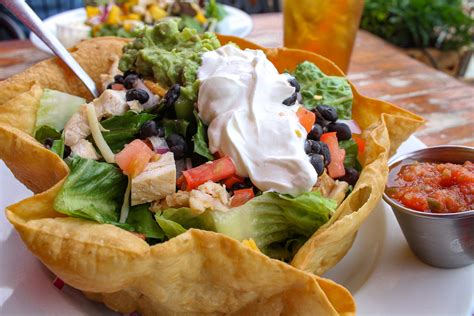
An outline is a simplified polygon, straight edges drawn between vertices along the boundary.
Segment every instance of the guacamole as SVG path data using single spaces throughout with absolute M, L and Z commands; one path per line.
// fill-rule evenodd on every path
M 180 84 L 181 88 L 180 96 L 175 106 L 176 113 L 178 118 L 189 119 L 193 118 L 193 105 L 197 98 L 198 84 L 196 83 L 198 70 L 201 63 L 201 57 L 202 53 L 213 50 L 221 46 L 215 34 L 211 33 L 198 34 L 195 29 L 185 28 L 179 31 L 179 21 L 175 19 L 170 19 L 150 27 L 146 27 L 140 31 L 135 40 L 124 47 L 124 53 L 119 64 L 120 70 L 125 71 L 130 70 L 135 71 L 143 76 L 152 78 L 163 87 L 168 88 L 175 83 Z

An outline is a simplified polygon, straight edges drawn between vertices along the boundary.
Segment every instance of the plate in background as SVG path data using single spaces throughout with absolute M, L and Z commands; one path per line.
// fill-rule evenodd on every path
M 245 37 L 252 31 L 253 23 L 250 15 L 239 9 L 224 4 L 224 8 L 227 13 L 223 20 L 217 24 L 217 32 L 226 35 L 231 35 L 241 37 Z M 43 21 L 48 29 L 55 35 L 57 34 L 56 24 L 68 24 L 80 22 L 84 22 L 86 19 L 86 13 L 84 8 L 77 8 L 79 9 L 70 10 L 51 16 Z M 30 32 L 30 41 L 38 48 L 45 52 L 52 54 L 49 48 L 34 34 Z
M 474 265 L 458 269 L 440 269 L 431 267 L 421 262 L 411 253 L 390 207 L 381 201 L 360 229 L 353 246 L 346 256 L 331 270 L 325 276 L 342 284 L 350 290 L 356 299 L 358 315 L 453 315 L 470 316 L 474 304 Z M 4 212 L 0 212 L 0 287 L 0 315 L 53 315 L 89 315 L 93 314 L 110 315 L 118 315 L 100 304 L 90 301 L 79 291 L 67 286 L 60 291 L 52 284 L 54 277 L 26 248 L 17 234 L 5 218 Z M 15 179 L 0 160 L 0 209 L 31 195 L 29 191 Z M 423 143 L 413 136 L 401 146 L 398 154 L 426 147 Z

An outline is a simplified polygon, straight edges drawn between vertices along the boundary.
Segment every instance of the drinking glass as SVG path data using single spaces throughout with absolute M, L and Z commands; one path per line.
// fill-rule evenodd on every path
M 284 20 L 284 47 L 297 48 L 310 51 L 320 54 L 332 60 L 345 72 L 347 72 L 353 47 L 364 5 L 364 0 L 284 0 L 283 4 Z

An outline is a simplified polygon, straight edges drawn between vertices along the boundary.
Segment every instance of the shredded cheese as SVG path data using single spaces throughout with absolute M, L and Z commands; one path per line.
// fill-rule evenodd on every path
M 111 163 L 115 163 L 115 156 L 103 137 L 101 130 L 101 126 L 97 118 L 97 117 L 94 105 L 90 103 L 86 105 L 87 115 L 88 121 L 94 141 L 98 148 L 101 154 L 104 158 L 106 162 Z
M 120 216 L 119 223 L 125 223 L 127 219 L 129 213 L 130 203 L 130 196 L 131 186 L 132 180 L 131 182 L 131 177 L 128 177 L 128 182 L 126 190 L 124 197 L 124 200 L 122 205 L 121 210 Z
M 247 240 L 243 240 L 242 243 L 243 244 L 247 247 L 258 252 L 262 252 L 260 250 L 253 239 L 245 239 Z

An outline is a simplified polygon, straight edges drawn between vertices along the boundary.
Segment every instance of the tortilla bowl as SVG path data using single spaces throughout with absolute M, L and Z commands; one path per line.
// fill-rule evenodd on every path
M 355 314 L 355 303 L 349 292 L 341 286 L 318 276 L 334 266 L 350 249 L 358 228 L 380 200 L 388 174 L 387 160 L 400 144 L 423 123 L 423 119 L 391 104 L 361 96 L 352 85 L 354 97 L 353 117 L 361 126 L 366 144 L 361 163 L 364 167 L 359 180 L 353 191 L 338 208 L 328 223 L 315 232 L 298 252 L 290 265 L 270 258 L 222 234 L 193 229 L 164 243 L 151 246 L 131 233 L 114 226 L 68 217 L 53 210 L 53 201 L 69 171 L 67 165 L 56 155 L 46 149 L 32 137 L 38 103 L 44 88 L 54 89 L 91 99 L 86 89 L 58 59 L 50 59 L 34 66 L 22 73 L 0 83 L 0 156 L 18 179 L 34 192 L 39 194 L 8 207 L 5 213 L 27 246 L 49 269 L 68 284 L 85 292 L 89 298 L 103 302 L 112 309 L 124 313 L 195 315 L 202 314 L 283 314 L 287 315 L 326 314 Z M 73 55 L 98 84 L 100 74 L 107 72 L 115 57 L 120 55 L 125 39 L 106 37 L 83 42 L 73 49 Z M 234 42 L 242 48 L 261 48 L 280 71 L 291 70 L 304 60 L 312 61 L 326 74 L 343 76 L 342 72 L 330 61 L 314 53 L 283 48 L 267 49 L 235 37 L 220 36 L 221 43 Z

